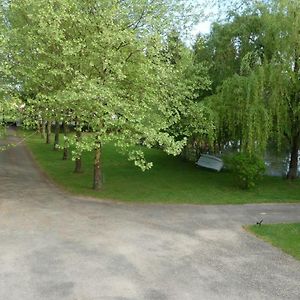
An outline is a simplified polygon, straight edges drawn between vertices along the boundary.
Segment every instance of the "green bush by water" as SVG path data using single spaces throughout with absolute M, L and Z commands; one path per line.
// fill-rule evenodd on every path
M 262 178 L 265 171 L 265 165 L 263 160 L 258 157 L 254 155 L 251 156 L 243 153 L 238 153 L 233 155 L 227 159 L 228 161 L 229 167 L 236 176 L 238 181 L 238 185 L 243 189 L 249 189 L 254 187 Z

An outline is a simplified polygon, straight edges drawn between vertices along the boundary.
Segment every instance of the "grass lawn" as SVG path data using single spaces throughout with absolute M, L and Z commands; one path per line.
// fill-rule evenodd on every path
M 297 224 L 277 224 L 257 226 L 256 225 L 247 227 L 248 230 L 264 240 L 281 249 L 285 252 L 291 255 L 300 261 L 300 223 Z
M 63 161 L 61 152 L 52 150 L 53 145 L 46 145 L 37 134 L 27 138 L 27 144 L 42 169 L 57 183 L 73 193 L 101 198 L 156 203 L 184 203 L 207 204 L 229 204 L 279 202 L 300 202 L 300 181 L 289 182 L 280 178 L 265 177 L 255 189 L 248 191 L 240 190 L 237 186 L 235 178 L 230 172 L 223 171 L 219 173 L 196 167 L 194 163 L 187 162 L 178 157 L 169 156 L 159 150 L 146 150 L 146 157 L 155 164 L 151 170 L 143 172 L 116 151 L 112 145 L 106 145 L 103 150 L 104 187 L 102 191 L 96 192 L 91 189 L 93 170 L 92 166 L 93 154 L 88 152 L 83 155 L 83 174 L 73 174 L 74 161 Z

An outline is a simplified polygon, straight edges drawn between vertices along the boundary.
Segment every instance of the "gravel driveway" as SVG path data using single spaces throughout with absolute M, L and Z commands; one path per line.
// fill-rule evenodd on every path
M 300 299 L 300 263 L 279 250 L 247 233 L 242 228 L 242 224 L 253 224 L 262 217 L 265 223 L 295 221 L 300 222 L 300 205 L 238 205 L 218 206 L 130 204 L 107 201 L 95 201 L 64 194 L 45 179 L 35 167 L 25 148 L 20 145 L 0 154 L 0 300 L 133 300 L 151 300 L 268 299 Z M 10 137 L 11 141 L 18 138 Z

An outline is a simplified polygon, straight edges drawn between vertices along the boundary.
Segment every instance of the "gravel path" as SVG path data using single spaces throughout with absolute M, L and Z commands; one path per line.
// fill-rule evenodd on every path
M 20 145 L 0 154 L 0 300 L 7 300 L 142 300 L 150 300 L 269 299 L 300 299 L 300 263 L 279 250 L 247 233 L 242 228 L 242 224 L 253 224 L 262 217 L 266 223 L 279 222 L 300 221 L 300 205 L 291 204 L 279 205 L 238 205 L 216 206 L 125 204 L 107 201 L 95 201 L 64 194 L 45 179 L 35 167 L 25 148 Z M 14 137 L 10 137 L 9 141 L 19 141 Z

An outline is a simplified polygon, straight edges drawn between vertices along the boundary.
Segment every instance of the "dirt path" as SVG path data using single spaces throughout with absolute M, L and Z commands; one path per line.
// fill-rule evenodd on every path
M 106 201 L 100 202 L 90 201 L 66 195 L 46 181 L 35 167 L 22 145 L 0 153 L 0 300 L 97 300 L 101 299 L 128 300 L 146 300 L 252 299 L 299 299 L 300 291 L 300 263 L 282 252 L 246 233 L 241 226 L 245 224 L 252 224 L 262 217 L 267 222 L 300 221 L 300 205 L 266 205 L 220 206 L 120 204 Z M 10 137 L 10 141 L 18 138 Z

